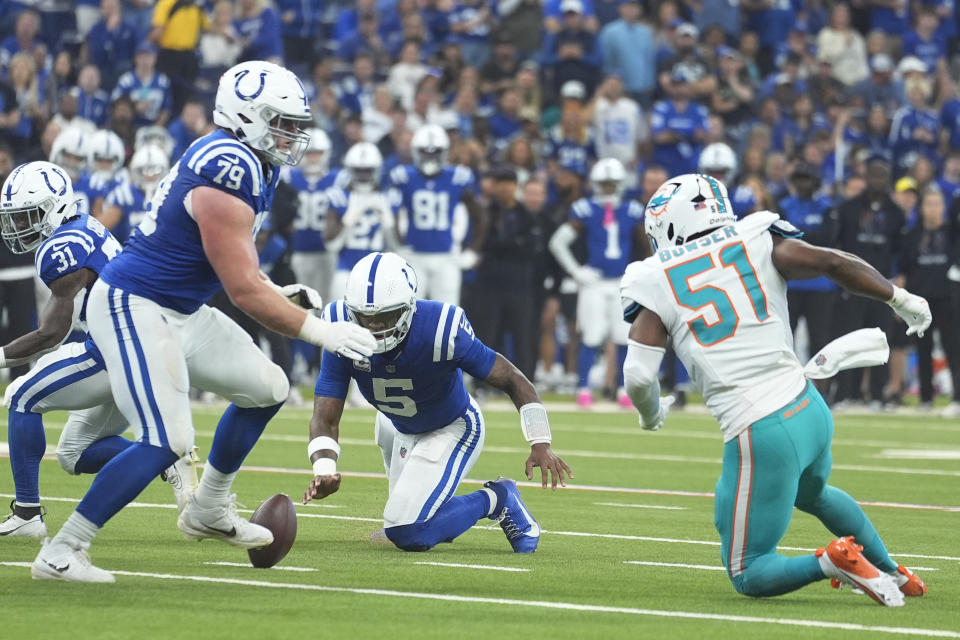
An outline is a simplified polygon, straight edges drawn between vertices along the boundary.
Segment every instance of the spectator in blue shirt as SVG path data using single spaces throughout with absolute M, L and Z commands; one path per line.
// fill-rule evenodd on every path
M 544 0 L 543 5 L 544 24 L 548 32 L 555 32 L 563 28 L 564 16 L 570 5 L 571 0 Z M 576 0 L 580 6 L 580 12 L 584 18 L 584 26 L 591 31 L 596 32 L 598 24 L 593 0 Z
M 620 4 L 620 19 L 605 26 L 598 37 L 605 74 L 618 74 L 623 80 L 627 93 L 644 107 L 651 103 L 653 92 L 656 87 L 653 32 L 648 26 L 640 22 L 641 6 L 637 0 L 626 0 Z
M 391 57 L 382 38 L 379 33 L 379 23 L 375 13 L 364 13 L 359 17 L 358 28 L 353 34 L 339 41 L 337 52 L 337 58 L 351 63 L 357 55 L 362 51 L 370 53 L 374 58 L 378 66 L 384 66 L 389 65 Z
M 101 89 L 101 76 L 98 67 L 93 64 L 86 64 L 79 72 L 77 86 L 72 88 L 69 92 L 77 99 L 77 115 L 91 121 L 99 128 L 103 127 L 108 117 L 109 95 Z
M 902 54 L 906 56 L 915 56 L 926 64 L 928 70 L 932 73 L 944 69 L 947 52 L 946 42 L 938 31 L 939 23 L 938 17 L 932 8 L 920 7 L 917 13 L 916 28 L 907 32 L 903 37 Z
M 358 31 L 360 22 L 360 16 L 366 14 L 376 14 L 376 0 L 356 0 L 354 8 L 346 8 L 338 12 L 333 34 L 334 40 L 340 43 L 351 37 Z
M 111 96 L 111 100 L 115 101 L 122 96 L 129 97 L 134 106 L 136 114 L 134 125 L 139 126 L 159 125 L 164 126 L 169 119 L 172 99 L 169 78 L 164 74 L 156 71 L 157 50 L 151 43 L 144 41 L 138 45 L 134 61 L 134 69 L 121 76 Z
M 167 130 L 174 142 L 174 146 L 170 156 L 173 160 L 179 158 L 192 142 L 212 129 L 207 116 L 208 109 L 202 102 L 195 99 L 189 99 L 184 105 L 179 117 L 172 121 Z
M 14 34 L 6 37 L 0 43 L 0 77 L 5 77 L 12 58 L 16 53 L 23 52 L 32 55 L 36 49 L 45 49 L 44 45 L 37 36 L 40 26 L 40 19 L 37 13 L 31 10 L 24 10 L 17 16 Z
M 374 82 L 374 63 L 372 55 L 368 52 L 362 51 L 355 58 L 353 62 L 353 73 L 342 78 L 336 87 L 339 103 L 352 114 L 359 114 L 365 109 L 372 105 L 372 98 L 375 87 Z
M 50 112 L 44 97 L 42 84 L 38 82 L 35 65 L 31 56 L 26 53 L 16 53 L 11 60 L 8 71 L 8 85 L 0 90 L 0 110 L 3 114 L 0 118 L 0 139 L 5 138 L 18 155 L 25 153 L 35 153 L 35 140 L 39 138 L 39 128 Z
M 238 16 L 235 22 L 235 29 L 245 44 L 238 61 L 259 60 L 264 60 L 283 65 L 284 56 L 280 17 L 274 8 L 266 4 L 265 0 L 241 0 L 238 4 Z
M 654 143 L 653 162 L 664 167 L 671 176 L 696 172 L 697 164 L 703 143 L 707 139 L 708 113 L 706 107 L 690 99 L 690 83 L 682 72 L 671 77 L 672 96 L 668 99 L 655 103 L 651 119 L 651 132 Z
M 872 105 L 881 104 L 891 112 L 898 108 L 902 102 L 899 91 L 893 80 L 893 62 L 889 55 L 882 53 L 873 56 L 870 60 L 870 75 L 854 88 L 854 94 L 860 97 L 865 105 Z
M 950 207 L 960 194 L 960 149 L 953 148 L 947 155 L 943 165 L 943 169 L 936 181 L 946 200 L 946 204 L 948 208 Z M 960 232 L 960 228 L 956 231 Z
M 798 9 L 802 8 L 802 2 L 798 0 L 743 0 L 742 5 L 743 10 L 747 12 L 747 28 L 757 33 L 759 37 L 761 46 L 765 54 L 759 61 L 768 65 L 767 70 L 772 62 L 772 55 L 780 44 L 786 41 L 791 27 L 796 21 Z
M 890 141 L 894 154 L 897 169 L 900 174 L 907 172 L 913 164 L 918 154 L 931 158 L 936 158 L 941 128 L 940 118 L 928 108 L 927 103 L 932 90 L 928 78 L 914 76 L 907 79 L 905 88 L 909 104 L 901 108 L 894 114 L 891 128 Z
M 587 28 L 584 16 L 584 5 L 582 0 L 563 0 L 562 6 L 563 12 L 562 22 L 559 29 L 554 32 L 548 31 L 543 40 L 541 59 L 542 64 L 549 65 L 555 63 L 559 57 L 559 48 L 561 43 L 576 41 L 580 44 L 584 60 L 593 66 L 599 66 L 600 62 L 596 44 L 596 37 L 593 31 Z
M 909 14 L 910 2 L 906 0 L 869 0 L 870 12 L 870 29 L 882 31 L 889 35 L 898 37 L 909 29 Z
M 100 10 L 101 20 L 93 26 L 86 41 L 89 60 L 99 68 L 103 85 L 109 88 L 113 87 L 120 75 L 131 68 L 138 36 L 133 26 L 124 19 L 120 0 L 101 0 Z
M 490 25 L 492 18 L 491 8 L 482 0 L 460 0 L 450 18 L 450 30 L 457 37 L 460 44 L 462 58 L 468 65 L 478 68 L 482 67 L 490 57 Z
M 706 31 L 711 25 L 718 25 L 731 41 L 736 40 L 740 33 L 740 2 L 736 0 L 703 0 L 699 2 L 690 4 L 694 24 L 702 31 Z
M 316 44 L 323 7 L 323 3 L 307 0 L 277 0 L 276 5 L 279 12 L 282 25 L 283 46 L 286 63 L 290 65 L 304 64 L 309 67 L 316 58 Z

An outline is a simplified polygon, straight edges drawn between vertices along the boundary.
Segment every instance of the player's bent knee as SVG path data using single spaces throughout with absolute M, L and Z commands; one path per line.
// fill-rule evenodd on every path
M 58 445 L 56 452 L 57 459 L 62 469 L 69 474 L 74 475 L 80 475 L 76 470 L 76 465 L 84 450 L 81 446 L 62 445 Z
M 438 541 L 430 535 L 428 522 L 422 522 L 405 525 L 390 527 L 385 527 L 385 533 L 388 539 L 398 548 L 405 551 L 421 552 L 426 551 L 436 545 Z
M 184 456 L 194 445 L 194 433 L 192 425 L 184 428 L 168 429 L 167 436 L 168 448 L 179 458 Z
M 276 364 L 270 362 L 270 365 L 261 368 L 259 372 L 262 394 L 256 395 L 250 399 L 256 403 L 252 406 L 261 407 L 271 406 L 285 402 L 289 394 L 290 388 L 289 380 L 283 370 Z

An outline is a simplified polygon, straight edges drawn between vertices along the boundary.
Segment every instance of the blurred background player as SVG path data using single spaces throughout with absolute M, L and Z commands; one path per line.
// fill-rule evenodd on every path
M 619 160 L 607 158 L 599 161 L 590 172 L 593 194 L 574 203 L 570 211 L 569 221 L 560 226 L 550 239 L 549 248 L 558 262 L 578 283 L 577 323 L 581 336 L 578 364 L 579 381 L 576 402 L 581 408 L 590 408 L 594 403 L 589 384 L 589 374 L 598 353 L 611 340 L 617 347 L 617 372 L 622 371 L 623 360 L 626 356 L 627 327 L 622 318 L 619 299 L 619 278 L 634 255 L 644 256 L 647 252 L 643 226 L 643 207 L 635 201 L 622 201 L 625 170 Z M 579 264 L 569 247 L 581 234 L 586 238 L 587 264 Z M 622 373 L 618 373 L 617 400 L 623 407 L 631 406 L 623 386 Z
M 109 130 L 101 129 L 90 135 L 85 144 L 89 159 L 88 168 L 75 182 L 75 195 L 79 198 L 81 210 L 90 212 L 95 218 L 99 219 L 106 196 L 117 184 L 118 180 L 123 177 L 121 173 L 126 160 L 124 143 L 117 134 Z
M 487 223 L 483 210 L 475 199 L 476 179 L 471 169 L 462 165 L 448 166 L 449 138 L 441 126 L 428 124 L 420 127 L 414 134 L 411 145 L 414 164 L 398 166 L 390 172 L 391 203 L 406 222 L 400 227 L 405 251 L 421 278 L 421 295 L 427 299 L 459 304 L 463 269 L 473 268 L 480 258 L 478 250 L 485 238 Z M 457 237 L 455 212 L 461 202 L 468 211 L 470 240 L 467 248 L 461 250 L 460 243 L 464 237 Z
M 348 320 L 370 330 L 378 342 L 372 357 L 354 361 L 326 352 L 316 391 L 308 451 L 315 475 L 304 495 L 304 502 L 325 497 L 340 489 L 341 475 L 337 472 L 339 427 L 348 385 L 353 378 L 368 401 L 377 408 L 376 441 L 381 450 L 389 483 L 389 496 L 384 511 L 384 534 L 395 546 L 406 551 L 426 551 L 441 542 L 451 541 L 486 517 L 498 520 L 515 553 L 533 553 L 539 544 L 540 528 L 523 504 L 514 481 L 500 478 L 469 494 L 453 497 L 458 485 L 471 470 L 484 446 L 485 430 L 483 416 L 463 385 L 462 371 L 507 393 L 520 412 L 523 434 L 532 447 L 525 468 L 529 479 L 535 466 L 541 469 L 542 487 L 565 485 L 564 475 L 572 471 L 550 448 L 551 435 L 546 412 L 532 384 L 504 357 L 489 349 L 477 338 L 462 309 L 451 304 L 417 299 L 417 272 L 397 254 L 374 253 L 363 258 L 351 271 L 344 299 L 327 305 L 324 314 L 331 321 Z
M 99 219 L 117 238 L 121 243 L 125 243 L 133 230 L 137 227 L 147 214 L 150 203 L 161 181 L 170 169 L 169 158 L 159 146 L 149 144 L 134 153 L 130 161 L 127 180 L 119 181 L 107 195 Z
M 927 592 L 921 580 L 891 559 L 867 515 L 848 494 L 827 484 L 832 464 L 833 420 L 825 401 L 804 376 L 803 367 L 794 355 L 787 307 L 786 280 L 826 276 L 857 295 L 884 301 L 908 324 L 908 333 L 924 333 L 932 320 L 925 299 L 890 284 L 883 275 L 855 256 L 798 241 L 801 232 L 772 212 L 760 212 L 737 222 L 724 185 L 707 175 L 676 176 L 665 183 L 647 206 L 645 224 L 657 255 L 629 265 L 622 282 L 624 318 L 631 323 L 629 353 L 625 366 L 628 393 L 645 430 L 661 429 L 674 399 L 661 397 L 657 374 L 668 339 L 692 373 L 710 411 L 721 427 L 724 441 L 723 468 L 717 484 L 715 524 L 721 537 L 721 560 L 737 592 L 754 597 L 776 596 L 829 577 L 860 588 L 882 605 L 902 606 L 904 595 L 919 596 Z M 795 507 L 817 517 L 833 534 L 842 536 L 814 554 L 796 557 L 778 555 L 777 546 L 787 529 Z

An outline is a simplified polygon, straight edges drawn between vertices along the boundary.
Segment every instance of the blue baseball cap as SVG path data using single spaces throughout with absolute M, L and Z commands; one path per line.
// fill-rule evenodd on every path
M 155 45 L 148 41 L 142 41 L 137 45 L 135 52 L 136 54 L 143 53 L 150 53 L 155 54 L 157 53 L 157 49 Z

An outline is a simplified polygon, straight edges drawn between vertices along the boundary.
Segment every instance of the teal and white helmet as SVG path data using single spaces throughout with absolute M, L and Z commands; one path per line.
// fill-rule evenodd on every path
M 11 252 L 18 254 L 28 253 L 36 248 L 60 226 L 65 218 L 77 212 L 71 179 L 65 170 L 49 162 L 36 161 L 16 167 L 4 182 L 0 191 L 0 235 Z
M 707 230 L 728 225 L 737 221 L 725 185 L 712 177 L 702 174 L 686 174 L 672 178 L 659 187 L 645 207 L 645 230 L 655 248 L 682 245 L 692 236 Z
M 395 253 L 372 253 L 361 259 L 353 268 L 348 277 L 344 299 L 350 320 L 369 330 L 377 341 L 374 353 L 386 353 L 400 344 L 409 332 L 416 308 L 418 281 L 416 272 L 405 260 Z
M 215 124 L 230 131 L 240 140 L 263 155 L 272 165 L 298 165 L 310 141 L 305 129 L 313 120 L 306 92 L 298 77 L 290 71 L 275 64 L 263 61 L 248 61 L 233 66 L 221 76 L 216 96 L 213 118 Z

